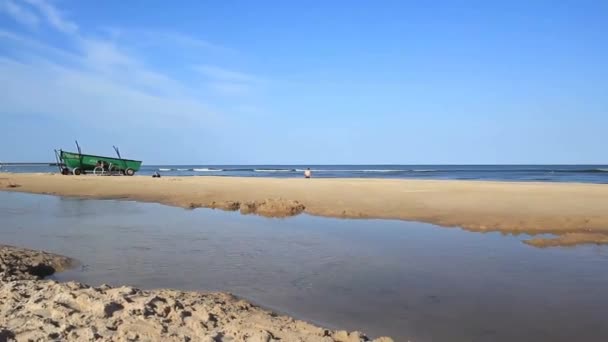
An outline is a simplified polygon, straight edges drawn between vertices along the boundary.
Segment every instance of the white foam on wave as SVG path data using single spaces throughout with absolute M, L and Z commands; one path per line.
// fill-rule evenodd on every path
M 312 169 L 309 171 L 316 172 L 346 172 L 344 173 L 353 172 L 358 172 L 362 173 L 369 172 L 369 173 L 376 172 L 380 172 L 384 173 L 391 172 L 398 172 L 411 171 L 413 170 L 393 169 Z M 296 171 L 300 172 L 304 172 L 306 170 L 304 169 L 296 169 Z
M 198 168 L 193 168 L 192 171 L 197 172 L 218 172 L 223 171 L 222 169 Z
M 350 172 L 363 171 L 361 170 L 351 170 L 345 169 L 341 170 L 333 169 L 310 169 L 310 171 L 315 172 Z M 303 172 L 307 170 L 305 169 L 295 169 L 295 171 L 299 172 Z
M 167 168 L 159 168 L 158 171 L 165 172 L 170 171 L 173 169 Z
M 289 169 L 254 169 L 254 172 L 293 172 L 293 170 Z
M 396 172 L 400 172 L 407 171 L 409 170 L 391 169 L 365 169 L 363 170 L 354 170 L 352 171 L 365 172 L 371 172 L 369 173 L 376 172 L 381 173 Z M 345 170 L 348 171 L 350 170 Z

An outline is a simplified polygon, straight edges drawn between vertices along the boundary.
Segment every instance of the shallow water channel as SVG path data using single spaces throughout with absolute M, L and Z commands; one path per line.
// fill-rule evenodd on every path
M 474 233 L 420 223 L 385 220 L 350 220 L 321 218 L 304 215 L 286 219 L 271 219 L 206 209 L 188 210 L 156 204 L 106 200 L 84 200 L 50 196 L 0 192 L 0 243 L 49 251 L 76 258 L 83 265 L 53 277 L 58 280 L 74 280 L 92 284 L 131 285 L 143 288 L 167 287 L 188 290 L 209 290 L 228 291 L 268 308 L 332 328 L 363 331 L 372 336 L 387 335 L 403 341 L 608 341 L 608 246 L 538 249 L 521 243 L 524 236 L 507 236 L 496 233 Z

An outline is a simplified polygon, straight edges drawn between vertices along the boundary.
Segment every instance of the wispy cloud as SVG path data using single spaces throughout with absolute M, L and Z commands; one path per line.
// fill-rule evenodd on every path
M 171 126 L 174 120 L 185 120 L 199 122 L 213 118 L 213 111 L 198 100 L 192 97 L 170 96 L 155 94 L 147 88 L 135 86 L 131 83 L 123 83 L 89 69 L 82 69 L 73 66 L 65 67 L 48 60 L 40 59 L 28 62 L 21 62 L 7 58 L 0 58 L 0 83 L 6 86 L 0 94 L 0 112 L 31 114 L 45 113 L 65 119 L 88 122 L 102 119 L 104 123 L 115 120 L 126 126 L 148 126 L 153 125 L 157 127 Z
M 191 93 L 191 89 L 196 88 L 196 85 L 187 85 L 149 66 L 143 61 L 130 54 L 119 45 L 109 40 L 89 39 L 81 39 L 81 43 L 83 55 L 83 63 L 92 71 L 96 72 L 98 77 L 112 80 L 123 85 L 130 85 L 140 90 L 153 94 L 167 96 L 175 96 L 184 97 Z
M 155 37 L 157 41 L 162 41 L 166 42 L 169 41 L 182 46 L 194 48 L 198 48 L 217 51 L 222 52 L 233 52 L 233 50 L 223 46 L 198 38 L 193 37 L 185 34 L 171 31 L 163 30 L 155 30 L 153 31 L 148 31 L 147 34 Z
M 4 12 L 11 16 L 13 19 L 29 28 L 33 28 L 37 27 L 39 23 L 39 19 L 37 15 L 28 9 L 23 7 L 15 2 L 11 0 L 0 0 L 0 12 Z
M 25 1 L 37 9 L 46 19 L 51 26 L 60 31 L 64 33 L 74 33 L 78 31 L 78 26 L 74 22 L 64 19 L 63 15 L 61 12 L 48 2 L 44 0 L 23 0 Z
M 34 20 L 15 20 L 27 27 L 47 25 L 50 29 L 42 34 L 42 30 L 10 30 L 0 27 L 0 116 L 42 117 L 79 128 L 88 127 L 92 134 L 109 134 L 117 136 L 135 129 L 150 141 L 165 136 L 170 132 L 179 137 L 186 129 L 190 131 L 195 140 L 210 139 L 239 121 L 239 115 L 251 115 L 253 107 L 259 112 L 263 106 L 254 96 L 263 82 L 262 78 L 249 73 L 216 66 L 214 60 L 238 60 L 238 52 L 190 35 L 153 28 L 146 30 L 89 27 L 71 20 L 69 16 L 46 0 L 0 0 L 3 5 L 8 1 L 22 9 L 30 10 Z M 5 5 L 2 10 L 14 18 L 16 11 L 8 13 Z M 54 39 L 42 40 L 49 36 Z
M 131 46 L 139 48 L 156 48 L 160 47 L 165 49 L 172 47 L 182 53 L 199 53 L 204 50 L 206 53 L 231 54 L 236 54 L 235 50 L 225 46 L 183 33 L 165 29 L 155 28 L 132 28 L 104 27 L 99 30 L 108 33 L 113 40 L 122 42 Z
M 226 95 L 242 95 L 247 94 L 260 87 L 265 81 L 254 75 L 242 72 L 211 65 L 198 65 L 193 67 L 193 69 L 203 76 L 207 81 L 209 87 L 219 93 Z
M 90 39 L 82 39 L 81 43 L 84 54 L 91 66 L 110 67 L 129 67 L 137 63 L 132 58 L 121 51 L 119 49 L 115 44 L 109 41 Z
M 134 125 L 154 124 L 158 127 L 172 125 L 175 119 L 188 120 L 194 122 L 217 121 L 217 111 L 205 103 L 201 94 L 193 94 L 192 89 L 202 88 L 199 84 L 185 83 L 158 69 L 151 66 L 128 49 L 110 38 L 92 37 L 79 28 L 77 24 L 65 19 L 62 13 L 46 0 L 24 0 L 40 12 L 44 20 L 58 32 L 64 33 L 61 43 L 53 44 L 37 40 L 35 34 L 25 35 L 0 29 L 0 43 L 4 49 L 0 54 L 0 83 L 2 87 L 0 94 L 0 113 L 45 114 L 52 116 L 90 122 L 90 117 L 101 117 L 107 119 L 121 119 L 125 124 L 130 122 Z M 12 8 L 13 0 L 9 0 L 10 15 L 27 13 L 20 7 Z M 24 25 L 31 25 L 35 21 L 19 20 Z M 7 2 L 2 2 L 5 10 Z

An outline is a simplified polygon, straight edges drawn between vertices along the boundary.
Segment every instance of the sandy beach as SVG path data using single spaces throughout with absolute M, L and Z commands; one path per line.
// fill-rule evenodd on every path
M 493 231 L 530 234 L 549 233 L 556 234 L 556 238 L 535 238 L 530 244 L 538 247 L 608 242 L 608 185 L 567 183 L 525 183 L 469 181 L 360 179 L 290 179 L 222 177 L 165 177 L 158 179 L 143 176 L 129 177 L 64 176 L 56 174 L 7 174 L 0 175 L 0 190 L 102 199 L 118 199 L 154 202 L 187 208 L 212 208 L 232 210 L 272 217 L 284 217 L 304 213 L 326 217 L 412 220 L 482 232 Z
M 94 287 L 74 282 L 62 283 L 42 278 L 71 266 L 75 262 L 63 256 L 26 249 L 0 245 L 0 341 L 53 340 L 90 341 L 99 340 L 124 341 L 288 341 L 370 341 L 360 332 L 331 331 L 267 311 L 227 293 L 210 293 L 186 292 L 164 289 L 145 291 L 126 286 L 114 288 L 106 285 Z M 377 338 L 376 342 L 390 342 L 391 338 Z

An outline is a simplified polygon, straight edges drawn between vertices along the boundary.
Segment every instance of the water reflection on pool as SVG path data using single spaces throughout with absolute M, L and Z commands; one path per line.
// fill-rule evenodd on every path
M 81 261 L 82 267 L 56 275 L 58 280 L 75 280 L 93 284 L 132 285 L 144 288 L 168 287 L 189 290 L 218 290 L 231 292 L 273 309 L 332 328 L 361 330 L 371 335 L 390 335 L 397 341 L 598 341 L 608 341 L 608 249 L 604 246 L 581 246 L 573 248 L 538 249 L 522 244 L 521 238 L 493 233 L 482 234 L 418 223 L 383 220 L 343 220 L 302 216 L 286 219 L 272 219 L 204 209 L 188 210 L 147 203 L 69 199 L 57 197 L 0 192 L 0 243 L 46 250 L 73 257 Z

